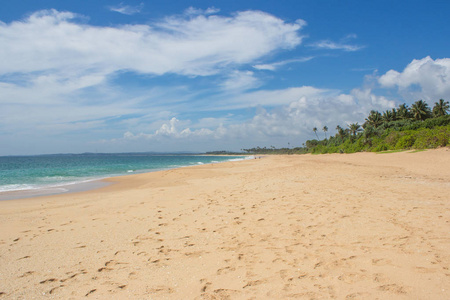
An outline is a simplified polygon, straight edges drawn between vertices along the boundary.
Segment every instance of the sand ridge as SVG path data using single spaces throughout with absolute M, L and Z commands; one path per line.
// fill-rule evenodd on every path
M 117 184 L 93 191 L 39 198 L 0 202 L 0 299 L 58 298 L 71 299 L 85 298 L 102 299 L 321 299 L 326 298 L 387 299 L 450 299 L 450 150 L 445 148 L 415 153 L 406 152 L 386 154 L 362 153 L 347 155 L 332 155 L 272 156 L 261 159 L 191 167 L 109 179 Z

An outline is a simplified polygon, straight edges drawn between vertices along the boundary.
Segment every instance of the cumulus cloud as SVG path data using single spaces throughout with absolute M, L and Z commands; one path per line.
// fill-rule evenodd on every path
M 450 58 L 446 58 L 434 60 L 428 56 L 422 59 L 415 59 L 401 72 L 390 70 L 383 75 L 379 77 L 378 81 L 382 87 L 389 88 L 397 88 L 400 94 L 405 98 L 411 98 L 408 102 L 413 102 L 420 99 L 434 101 L 441 98 L 448 99 L 450 98 Z
M 169 120 L 169 122 L 162 124 L 160 128 L 153 133 L 140 133 L 136 135 L 128 131 L 124 134 L 123 138 L 128 140 L 145 139 L 175 138 L 176 139 L 186 138 L 201 137 L 212 137 L 213 131 L 209 129 L 205 128 L 201 128 L 196 130 L 191 130 L 189 127 L 180 129 L 180 120 L 174 117 Z M 184 123 L 190 123 L 189 121 Z
M 189 9 L 186 13 L 143 24 L 112 26 L 92 26 L 83 16 L 70 12 L 47 10 L 36 12 L 23 19 L 9 23 L 0 23 L 0 57 L 9 59 L 0 59 L 0 125 L 5 132 L 18 133 L 33 132 L 38 129 L 41 136 L 58 132 L 71 132 L 88 128 L 107 128 L 111 119 L 124 119 L 119 123 L 124 126 L 136 121 L 138 129 L 145 120 L 143 111 L 151 109 L 153 119 L 162 113 L 172 114 L 170 105 L 191 102 L 194 92 L 189 88 L 172 85 L 162 93 L 148 87 L 144 90 L 121 92 L 121 85 L 113 85 L 111 81 L 123 71 L 154 76 L 169 74 L 193 77 L 198 76 L 216 75 L 226 79 L 221 83 L 222 90 L 244 90 L 259 86 L 259 81 L 251 71 L 233 71 L 241 66 L 250 65 L 266 56 L 283 49 L 292 49 L 302 42 L 301 30 L 302 22 L 289 23 L 270 14 L 258 11 L 245 11 L 226 16 L 213 15 L 219 10 L 212 8 L 204 10 Z M 121 6 L 112 7 L 122 13 L 136 12 L 139 7 Z
M 124 140 L 159 140 L 163 138 L 173 138 L 185 143 L 196 143 L 200 145 L 202 141 L 213 140 L 219 145 L 233 147 L 238 147 L 244 145 L 250 141 L 279 141 L 293 136 L 298 140 L 305 140 L 312 137 L 312 127 L 329 126 L 331 132 L 337 124 L 345 127 L 350 123 L 362 121 L 371 109 L 382 110 L 394 107 L 396 103 L 382 96 L 374 95 L 370 89 L 354 89 L 348 94 L 338 93 L 334 91 L 318 89 L 307 87 L 292 89 L 271 91 L 286 103 L 270 110 L 259 105 L 253 117 L 242 123 L 231 123 L 226 118 L 202 120 L 196 124 L 188 120 L 182 121 L 174 117 L 160 126 L 160 128 L 150 133 L 142 133 L 134 134 L 130 132 L 126 132 L 123 137 Z M 257 92 L 247 94 L 248 98 L 254 97 Z M 266 98 L 270 98 L 272 94 L 267 91 Z M 231 124 L 224 125 L 225 121 Z
M 120 5 L 113 6 L 109 6 L 109 10 L 123 14 L 128 15 L 132 15 L 138 13 L 143 9 L 144 5 L 144 3 L 140 3 L 139 5 L 135 6 L 125 5 L 122 3 L 118 4 Z

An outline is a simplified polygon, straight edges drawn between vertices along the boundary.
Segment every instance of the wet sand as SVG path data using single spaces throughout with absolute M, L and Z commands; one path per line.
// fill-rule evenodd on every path
M 100 180 L 94 180 L 92 181 L 84 182 L 64 185 L 52 187 L 44 188 L 23 190 L 6 192 L 0 192 L 0 201 L 5 200 L 9 200 L 31 198 L 55 195 L 67 193 L 73 193 L 87 191 L 97 189 L 109 185 L 110 183 L 106 181 Z
M 199 166 L 109 179 L 113 184 L 93 191 L 0 202 L 0 299 L 77 299 L 82 298 L 105 299 L 336 299 L 450 299 L 450 148 L 413 153 L 406 152 L 386 154 L 362 153 L 347 155 L 268 156 L 262 159 Z

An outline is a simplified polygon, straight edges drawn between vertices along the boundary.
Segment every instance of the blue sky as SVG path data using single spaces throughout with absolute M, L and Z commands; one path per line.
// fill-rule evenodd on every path
M 311 128 L 327 126 L 331 135 L 337 125 L 345 126 L 353 122 L 362 123 L 371 109 L 382 111 L 404 103 L 410 104 L 420 99 L 426 100 L 431 106 L 439 99 L 450 100 L 450 34 L 450 1 L 334 1 L 330 0 L 260 1 L 49 1 L 4 1 L 0 13 L 0 155 L 55 153 L 159 151 L 184 151 L 236 150 L 258 146 L 300 146 L 308 139 L 316 138 Z

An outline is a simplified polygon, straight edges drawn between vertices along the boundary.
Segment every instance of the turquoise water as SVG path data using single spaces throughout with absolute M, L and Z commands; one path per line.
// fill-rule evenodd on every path
M 79 155 L 56 155 L 34 156 L 16 156 L 0 157 L 0 192 L 6 192 L 48 188 L 72 184 L 87 182 L 104 178 L 129 174 L 155 171 L 180 167 L 221 162 L 233 160 L 241 160 L 245 157 L 217 156 L 171 155 L 129 154 L 81 154 Z

